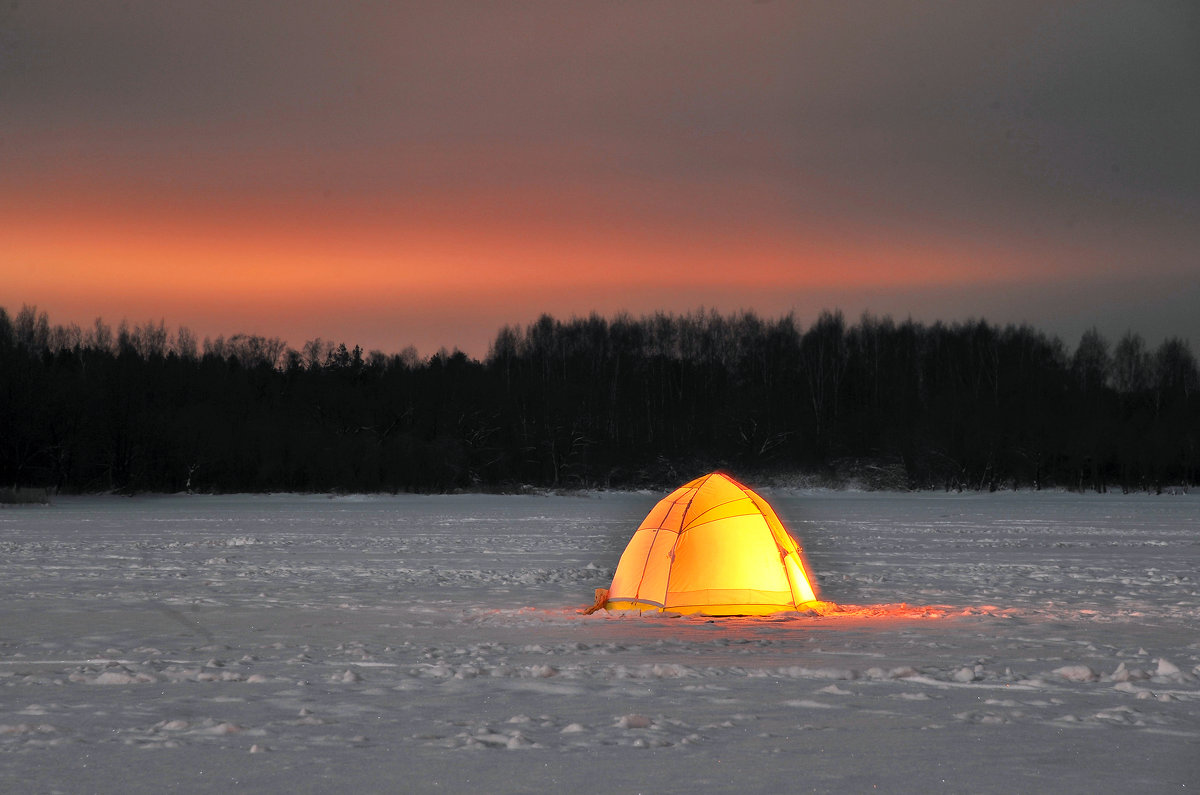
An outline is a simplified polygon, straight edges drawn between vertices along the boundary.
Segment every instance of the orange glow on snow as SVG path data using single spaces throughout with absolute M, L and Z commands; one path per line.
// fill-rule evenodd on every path
M 988 605 L 972 607 L 941 605 L 911 605 L 907 603 L 896 603 L 865 605 L 842 604 L 826 601 L 814 601 L 800 606 L 800 610 L 762 615 L 744 615 L 718 616 L 627 610 L 603 612 L 599 614 L 611 618 L 666 619 L 700 623 L 718 621 L 723 625 L 736 627 L 740 621 L 752 626 L 767 623 L 808 623 L 857 625 L 862 624 L 881 624 L 910 621 L 939 620 L 984 615 L 999 617 L 1010 617 L 1017 614 L 1017 609 Z

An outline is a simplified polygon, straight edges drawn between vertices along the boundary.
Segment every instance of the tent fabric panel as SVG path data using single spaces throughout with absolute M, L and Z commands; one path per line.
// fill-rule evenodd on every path
M 787 603 L 742 603 L 686 605 L 662 607 L 642 600 L 632 601 L 609 602 L 604 606 L 609 610 L 636 610 L 644 613 L 719 616 L 761 616 L 806 609 Z
M 612 610 L 648 610 L 660 612 L 665 608 L 661 603 L 642 599 L 631 599 L 608 600 L 604 605 L 605 609 Z
M 672 504 L 664 518 L 658 526 L 673 532 L 678 532 L 681 528 L 685 526 L 685 519 L 689 504 L 688 500 Z
M 639 529 L 650 528 L 655 529 L 661 527 L 673 503 L 665 499 L 658 502 L 651 510 L 639 525 Z
M 609 589 L 613 596 L 636 598 L 642 581 L 647 559 L 658 531 L 654 529 L 638 529 L 622 554 Z
M 792 612 L 803 609 L 791 604 L 767 604 L 733 603 L 731 604 L 711 604 L 682 606 L 669 608 L 665 611 L 657 611 L 686 615 L 719 616 L 763 616 L 776 614 L 784 612 Z
M 744 498 L 746 495 L 743 487 L 723 475 L 711 474 L 702 479 L 698 486 L 695 502 L 697 506 L 712 506 L 735 500 Z
M 787 555 L 784 559 L 784 566 L 791 588 L 793 599 L 798 604 L 817 600 L 816 596 L 796 553 Z
M 780 590 L 769 590 L 754 588 L 709 588 L 690 591 L 672 591 L 663 605 L 669 609 L 679 606 L 726 603 L 763 603 L 793 605 L 790 589 Z
M 668 514 L 673 510 L 684 510 L 690 501 L 696 488 L 684 486 L 677 489 L 657 503 L 643 520 L 639 527 L 664 527 Z M 679 529 L 679 515 L 676 514 L 674 529 Z M 682 503 L 682 508 L 675 507 Z
M 780 546 L 788 551 L 792 551 L 800 547 L 786 530 L 772 507 L 758 495 L 754 492 L 747 490 L 747 497 L 752 500 L 756 507 L 762 514 Z
M 712 588 L 685 592 L 671 592 L 665 603 L 665 610 L 682 611 L 688 608 L 697 608 L 710 605 L 735 605 L 765 604 L 775 605 L 778 610 L 794 610 L 796 606 L 790 590 L 776 591 L 749 588 L 731 589 Z
M 756 493 L 747 488 L 747 493 L 761 511 L 780 548 L 786 552 L 785 566 L 789 578 L 793 584 L 793 590 L 801 601 L 816 601 L 816 589 L 808 575 L 808 569 L 803 557 L 803 549 L 782 524 L 772 507 Z M 786 560 L 793 559 L 793 567 L 788 567 Z
M 745 515 L 759 515 L 760 511 L 749 498 L 745 497 L 710 507 L 698 513 L 693 510 L 693 514 L 688 517 L 684 530 L 688 531 L 695 527 L 706 523 L 720 520 L 724 518 Z
M 665 603 L 665 596 L 672 569 L 671 553 L 678 539 L 678 534 L 664 530 L 658 530 L 646 555 L 644 568 L 641 572 L 641 581 L 635 592 L 610 590 L 611 599 L 620 599 L 631 595 L 641 600 Z
M 670 586 L 671 592 L 684 592 L 711 589 L 737 589 L 752 588 L 790 593 L 790 587 L 780 562 L 780 552 L 760 515 L 730 517 L 718 523 L 706 524 L 684 533 L 676 550 Z
M 698 482 L 701 478 L 684 485 L 676 489 L 665 497 L 664 500 L 672 502 L 680 501 L 689 492 L 694 490 Z

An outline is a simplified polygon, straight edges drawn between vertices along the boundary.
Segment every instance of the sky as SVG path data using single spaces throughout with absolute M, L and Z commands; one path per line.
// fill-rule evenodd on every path
M 553 315 L 752 310 L 771 318 L 791 311 L 804 328 L 824 309 L 944 322 L 976 318 L 1034 325 L 1072 345 L 1093 325 L 1112 341 L 1131 328 L 1152 342 L 1177 335 L 1200 345 L 1200 7 L 1190 2 L 711 2 L 695 0 L 553 2 L 169 0 L 15 1 L 0 7 L 0 307 L 35 305 L 57 323 L 165 321 L 202 337 L 243 333 L 282 337 L 294 348 L 315 337 L 393 353 L 413 344 L 423 355 L 454 346 L 482 357 L 499 327 Z

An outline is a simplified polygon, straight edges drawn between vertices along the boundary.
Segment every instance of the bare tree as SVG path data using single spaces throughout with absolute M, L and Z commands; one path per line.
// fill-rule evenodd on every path
M 97 351 L 106 352 L 111 352 L 113 349 L 113 335 L 111 327 L 104 323 L 101 317 L 97 317 L 94 321 L 92 328 L 85 334 L 83 342 L 84 347 Z
M 49 348 L 50 340 L 50 327 L 47 312 L 38 313 L 35 305 L 23 305 L 14 322 L 17 343 L 32 351 L 40 353 L 45 351 Z
M 1140 392 L 1150 387 L 1150 358 L 1141 335 L 1128 330 L 1118 342 L 1114 351 L 1112 369 L 1114 386 L 1119 393 L 1128 394 Z
M 1113 359 L 1109 353 L 1109 344 L 1094 326 L 1084 333 L 1072 358 L 1071 371 L 1076 383 L 1087 393 L 1097 392 L 1108 384 L 1113 368 Z
M 177 355 L 186 360 L 195 360 L 197 353 L 197 342 L 195 337 L 188 327 L 184 326 L 180 326 L 176 334 L 173 345 L 173 349 Z

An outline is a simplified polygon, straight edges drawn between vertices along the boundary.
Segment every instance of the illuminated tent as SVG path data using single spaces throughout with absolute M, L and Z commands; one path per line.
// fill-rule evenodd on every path
M 802 609 L 805 603 L 816 603 L 816 594 L 804 565 L 799 545 L 785 530 L 771 506 L 758 494 L 724 474 L 713 473 L 687 483 L 659 502 L 642 522 L 623 553 L 608 592 L 598 591 L 596 607 L 720 615 L 759 615 Z

